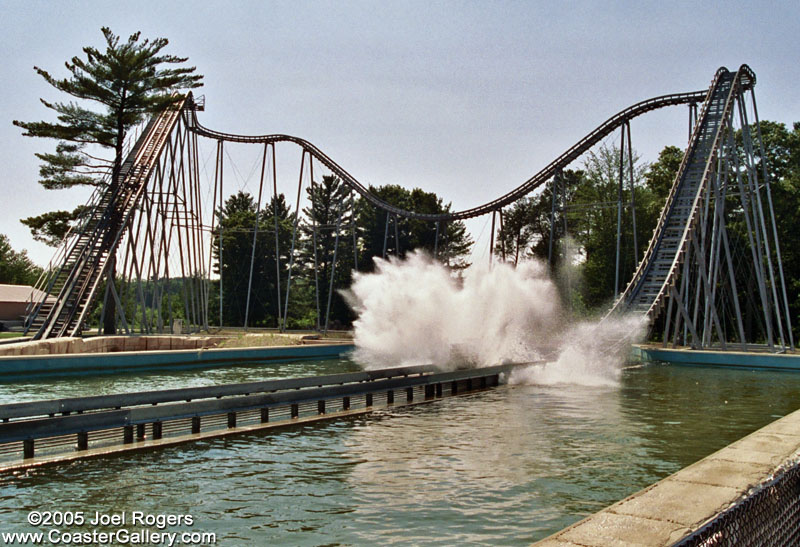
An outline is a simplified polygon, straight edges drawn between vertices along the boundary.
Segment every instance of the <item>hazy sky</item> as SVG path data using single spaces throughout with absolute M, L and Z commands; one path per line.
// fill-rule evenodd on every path
M 18 219 L 58 208 L 71 208 L 88 196 L 81 190 L 46 191 L 38 185 L 38 162 L 33 152 L 53 150 L 55 142 L 21 137 L 12 120 L 34 121 L 49 116 L 37 98 L 60 98 L 31 68 L 36 65 L 64 77 L 63 61 L 81 53 L 83 45 L 102 45 L 101 25 L 124 37 L 139 29 L 145 37 L 169 37 L 168 53 L 184 56 L 205 76 L 206 111 L 200 114 L 201 123 L 216 130 L 248 134 L 289 133 L 312 141 L 363 183 L 393 183 L 435 191 L 458 210 L 484 203 L 516 187 L 599 124 L 628 105 L 656 95 L 707 88 L 717 68 L 749 64 L 758 76 L 756 92 L 761 118 L 789 123 L 800 120 L 800 5 L 797 1 L 613 2 L 456 2 L 414 1 L 394 2 L 140 1 L 133 2 L 0 0 L 0 51 L 2 55 L 0 105 L 2 188 L 0 195 L 0 233 L 8 234 L 15 249 L 27 248 L 35 262 L 46 264 L 53 250 L 35 242 Z M 633 143 L 646 160 L 653 161 L 664 144 L 686 144 L 688 109 L 679 107 L 668 112 L 653 113 L 632 125 Z M 483 218 L 469 223 L 476 238 L 486 224 Z M 485 234 L 475 254 L 485 253 Z

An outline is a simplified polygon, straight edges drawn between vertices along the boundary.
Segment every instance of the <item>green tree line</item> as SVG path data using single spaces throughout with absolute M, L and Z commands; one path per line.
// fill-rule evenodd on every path
M 552 260 L 562 296 L 578 314 L 585 314 L 608 305 L 615 293 L 616 275 L 616 245 L 618 214 L 619 178 L 621 156 L 619 148 L 602 146 L 597 150 L 589 152 L 581 168 L 562 171 L 556 183 L 556 205 L 553 204 L 553 185 L 549 184 L 542 192 L 522 198 L 504 211 L 503 227 L 499 228 L 494 252 L 499 257 L 514 264 L 526 259 Z M 621 231 L 619 291 L 630 279 L 649 240 L 682 158 L 683 152 L 675 146 L 666 146 L 655 163 L 645 167 L 634 151 L 633 162 L 634 197 L 631 193 L 629 161 L 625 155 L 624 182 L 621 197 L 623 208 Z M 636 234 L 634 246 L 634 209 L 635 213 Z
M 15 251 L 12 247 L 8 237 L 4 234 L 0 234 L 0 284 L 33 285 L 37 280 L 42 270 L 41 268 L 34 264 L 27 254 L 27 250 Z
M 499 257 L 514 264 L 525 259 L 552 260 L 557 283 L 564 299 L 579 316 L 606 310 L 615 295 L 616 248 L 620 150 L 615 147 L 601 147 L 589 154 L 579 169 L 563 171 L 558 183 L 557 206 L 553 211 L 552 185 L 539 193 L 521 199 L 505 210 L 503 227 L 498 230 L 494 253 Z M 800 121 L 790 128 L 779 122 L 762 121 L 760 125 L 765 157 L 756 149 L 757 168 L 765 159 L 768 170 L 793 330 L 797 341 L 800 326 L 800 235 L 794 226 L 800 207 Z M 682 160 L 683 150 L 674 146 L 666 146 L 652 164 L 644 164 L 634 153 L 633 164 L 636 222 L 635 250 L 629 167 L 626 156 L 621 235 L 619 290 L 623 290 L 633 274 L 648 244 Z M 747 238 L 746 226 L 739 220 L 728 225 L 728 233 L 734 247 L 743 247 Z M 750 304 L 753 287 L 739 287 L 742 302 Z M 551 252 L 551 214 L 554 218 L 553 243 Z M 773 260 L 777 262 L 777 251 L 772 248 Z M 744 259 L 740 269 L 749 265 Z
M 222 325 L 238 326 L 271 327 L 283 326 L 284 315 L 286 328 L 323 328 L 327 322 L 329 328 L 346 328 L 355 317 L 340 292 L 351 285 L 355 271 L 370 272 L 374 270 L 374 258 L 388 256 L 405 257 L 411 250 L 423 250 L 456 270 L 466 267 L 472 241 L 463 222 L 453 222 L 440 226 L 438 236 L 435 224 L 390 216 L 387 225 L 387 214 L 356 195 L 335 176 L 328 175 L 306 189 L 307 204 L 297 217 L 298 228 L 294 231 L 295 215 L 282 194 L 260 208 L 250 194 L 241 191 L 229 197 L 217 214 L 218 224 L 214 232 L 213 253 L 215 260 L 215 273 L 221 277 Z M 371 192 L 392 205 L 419 212 L 432 214 L 448 212 L 451 208 L 434 194 L 418 189 L 410 190 L 394 185 L 369 188 Z M 211 317 L 219 316 L 220 281 L 216 280 L 212 290 Z

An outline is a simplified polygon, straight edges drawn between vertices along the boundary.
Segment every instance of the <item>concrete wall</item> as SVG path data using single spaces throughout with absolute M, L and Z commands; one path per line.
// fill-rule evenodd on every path
M 30 341 L 0 345 L 0 356 L 56 355 L 60 354 L 105 353 L 127 351 L 132 352 L 200 349 L 214 347 L 222 341 L 225 337 L 134 336 L 103 336 L 86 338 L 63 338 L 35 341 Z
M 144 351 L 138 350 L 109 353 L 94 353 L 19 355 L 0 356 L 0 382 L 36 379 L 60 376 L 110 374 L 225 367 L 252 363 L 267 366 L 278 363 L 342 357 L 355 348 L 352 344 L 329 344 L 299 345 L 237 348 L 175 349 Z M 162 342 L 169 343 L 168 337 L 162 337 Z
M 658 346 L 642 344 L 632 346 L 631 358 L 642 362 L 657 361 L 667 362 L 674 365 L 708 366 L 712 367 L 737 368 L 743 368 L 749 370 L 800 370 L 800 355 L 796 352 L 778 353 L 763 351 L 737 351 L 695 350 L 687 348 L 665 348 Z

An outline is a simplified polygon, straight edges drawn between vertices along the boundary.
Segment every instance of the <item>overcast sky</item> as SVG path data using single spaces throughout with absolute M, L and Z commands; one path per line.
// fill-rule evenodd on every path
M 88 197 L 82 190 L 45 191 L 38 184 L 38 162 L 33 152 L 53 150 L 54 142 L 24 138 L 11 120 L 35 121 L 49 116 L 38 98 L 60 98 L 33 70 L 34 65 L 64 77 L 63 61 L 81 53 L 83 45 L 102 45 L 101 25 L 124 37 L 137 30 L 145 37 L 165 37 L 171 40 L 166 52 L 186 57 L 205 77 L 206 111 L 199 115 L 202 125 L 222 131 L 247 134 L 286 133 L 309 139 L 363 183 L 395 184 L 434 191 L 459 210 L 479 205 L 513 189 L 614 113 L 640 100 L 661 94 L 706 89 L 718 67 L 749 64 L 758 76 L 756 92 L 761 118 L 790 123 L 800 120 L 800 5 L 797 1 L 613 2 L 438 2 L 434 1 L 310 2 L 155 1 L 107 2 L 0 0 L 0 43 L 1 63 L 0 121 L 2 181 L 0 196 L 0 233 L 8 234 L 15 249 L 26 248 L 36 263 L 46 264 L 53 250 L 35 242 L 18 219 L 58 208 L 70 208 Z M 664 144 L 686 145 L 688 116 L 686 106 L 652 114 L 632 124 L 633 144 L 646 161 L 653 161 Z M 469 223 L 476 239 L 486 223 L 483 218 Z M 485 253 L 485 232 L 475 254 Z

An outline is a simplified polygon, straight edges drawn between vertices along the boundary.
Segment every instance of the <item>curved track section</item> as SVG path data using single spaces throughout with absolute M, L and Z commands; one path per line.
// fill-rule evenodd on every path
M 462 211 L 442 214 L 423 214 L 398 208 L 376 197 L 344 169 L 310 142 L 300 138 L 281 134 L 254 136 L 227 134 L 203 127 L 192 112 L 190 129 L 203 136 L 222 141 L 257 143 L 293 142 L 311 154 L 350 187 L 375 206 L 398 216 L 436 222 L 468 219 L 496 211 L 533 191 L 616 129 L 633 118 L 654 110 L 669 106 L 702 102 L 703 106 L 679 170 L 647 250 L 634 276 L 609 313 L 632 312 L 643 315 L 652 320 L 660 312 L 666 298 L 675 288 L 680 266 L 697 223 L 702 194 L 714 170 L 723 132 L 728 125 L 737 93 L 755 86 L 756 76 L 746 64 L 734 73 L 723 67 L 718 70 L 708 90 L 660 96 L 637 103 L 621 111 L 596 128 L 544 168 L 512 191 L 488 203 Z
M 626 122 L 648 112 L 670 106 L 705 102 L 708 97 L 708 90 L 659 96 L 637 103 L 617 113 L 595 129 L 540 171 L 512 191 L 492 201 L 476 207 L 457 212 L 438 214 L 424 214 L 395 207 L 373 195 L 364 185 L 313 144 L 301 138 L 282 134 L 254 136 L 236 135 L 212 130 L 200 125 L 194 112 L 190 117 L 190 129 L 200 135 L 220 141 L 269 144 L 281 142 L 293 142 L 310 153 L 348 186 L 357 192 L 373 205 L 397 216 L 433 222 L 445 222 L 473 218 L 499 210 L 526 195 L 546 182 L 559 170 L 565 167 Z
M 644 315 L 652 321 L 661 310 L 667 297 L 674 291 L 683 261 L 701 213 L 702 195 L 715 171 L 724 130 L 728 127 L 738 91 L 752 88 L 755 84 L 755 75 L 747 65 L 742 65 L 735 74 L 722 67 L 717 71 L 675 180 L 648 248 L 627 288 L 619 297 L 610 313 L 631 312 Z

